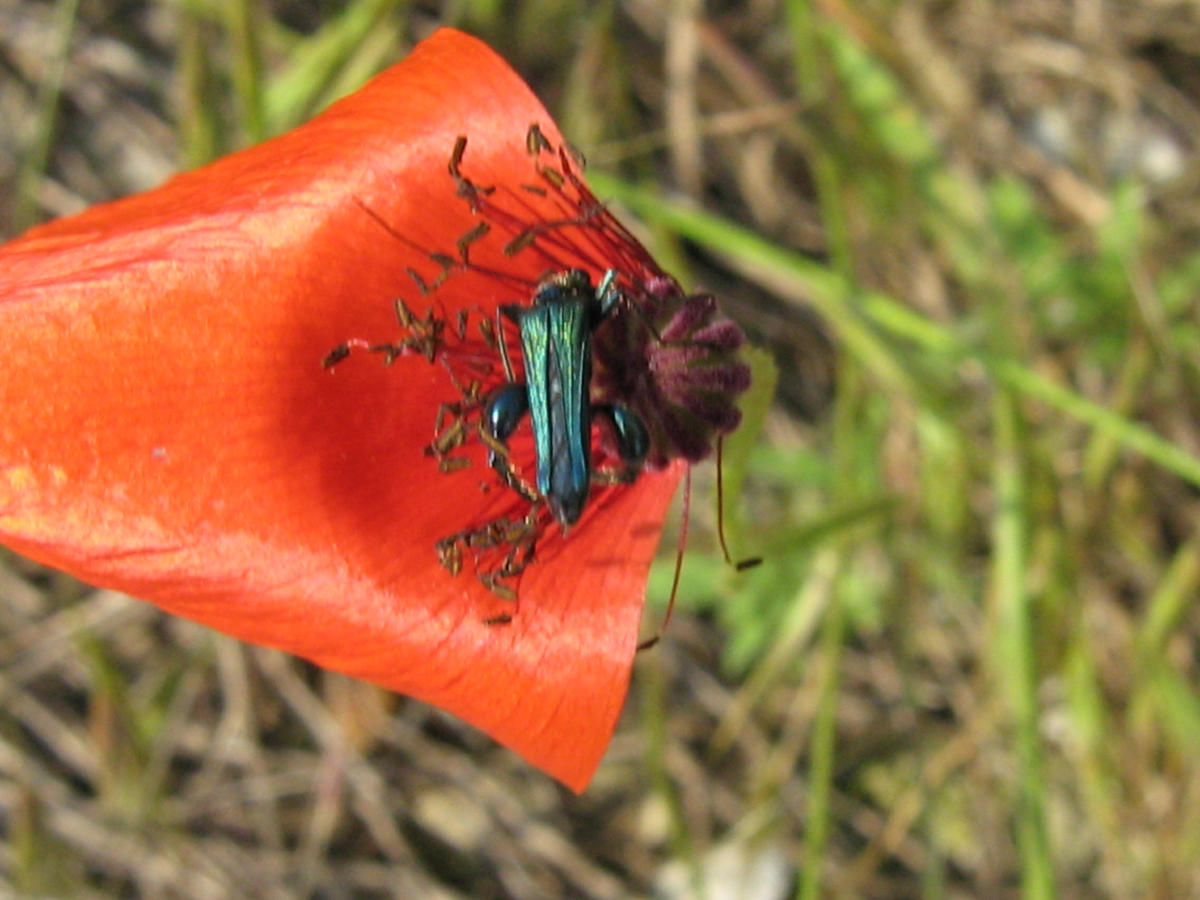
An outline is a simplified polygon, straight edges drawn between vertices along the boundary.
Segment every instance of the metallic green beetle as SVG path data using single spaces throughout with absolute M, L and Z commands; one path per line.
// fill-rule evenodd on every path
M 569 269 L 547 277 L 537 286 L 531 306 L 513 304 L 501 306 L 498 312 L 516 324 L 520 333 L 524 366 L 524 383 L 516 383 L 504 340 L 499 343 L 509 383 L 493 393 L 484 410 L 484 427 L 500 446 L 509 438 L 527 411 L 530 416 L 536 452 L 537 495 L 545 499 L 554 517 L 564 528 L 578 521 L 586 504 L 592 475 L 590 436 L 593 417 L 598 414 L 610 420 L 618 453 L 633 477 L 649 451 L 649 434 L 639 416 L 621 405 L 593 406 L 590 400 L 591 334 L 622 300 L 615 270 L 609 269 L 595 288 L 585 270 Z M 493 446 L 488 462 L 512 485 L 520 489 L 501 447 Z

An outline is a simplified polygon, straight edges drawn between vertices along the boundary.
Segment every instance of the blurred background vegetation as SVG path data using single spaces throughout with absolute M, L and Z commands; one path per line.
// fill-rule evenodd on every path
M 739 552 L 765 555 L 761 568 L 734 575 L 714 553 L 711 467 L 703 467 L 679 609 L 662 643 L 639 656 L 626 715 L 593 787 L 576 798 L 469 728 L 428 707 L 226 638 L 6 554 L 0 562 L 0 894 L 35 897 L 871 897 L 1198 897 L 1200 892 L 1200 348 L 1199 332 L 1200 6 L 1167 0 L 783 0 L 350 2 L 0 0 L 0 236 L 136 190 L 304 121 L 446 23 L 484 37 L 527 78 L 592 164 L 588 175 L 686 285 L 712 288 L 767 352 L 754 356 L 761 383 L 779 382 L 747 402 L 747 426 L 726 459 L 727 508 Z M 654 622 L 667 595 L 674 540 L 649 590 Z

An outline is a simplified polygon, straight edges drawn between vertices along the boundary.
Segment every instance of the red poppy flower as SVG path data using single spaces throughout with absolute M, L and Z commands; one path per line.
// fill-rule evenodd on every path
M 144 193 L 42 226 L 0 249 L 0 328 L 7 346 L 0 367 L 0 539 L 31 558 L 135 595 L 239 638 L 287 650 L 326 666 L 420 698 L 460 715 L 578 791 L 589 781 L 615 726 L 635 652 L 646 574 L 682 465 L 707 453 L 712 436 L 737 424 L 731 398 L 748 379 L 732 355 L 741 336 L 706 297 L 686 297 L 587 191 L 548 114 L 505 63 L 471 37 L 443 29 L 394 67 L 301 128 Z M 614 269 L 621 302 L 594 332 L 591 401 L 632 410 L 652 441 L 643 473 L 623 459 L 612 427 L 597 414 L 591 437 L 598 479 L 577 522 L 562 529 L 529 483 L 536 462 L 526 423 L 497 448 L 478 428 L 497 387 L 506 383 L 501 342 L 521 380 L 521 347 L 512 323 L 495 321 L 498 304 L 527 304 L 543 278 L 581 268 L 589 288 Z M 322 358 L 344 340 L 376 348 L 322 368 Z M 411 313 L 398 322 L 392 303 L 400 295 Z

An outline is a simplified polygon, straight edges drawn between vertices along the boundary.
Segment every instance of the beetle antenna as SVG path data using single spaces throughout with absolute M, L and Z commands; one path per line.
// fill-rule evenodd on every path
M 717 453 L 717 521 L 719 542 L 726 562 L 739 572 L 759 565 L 762 561 L 762 557 L 749 557 L 735 562 L 732 558 L 727 546 L 724 525 L 723 457 L 723 441 L 724 435 L 718 435 L 716 447 Z

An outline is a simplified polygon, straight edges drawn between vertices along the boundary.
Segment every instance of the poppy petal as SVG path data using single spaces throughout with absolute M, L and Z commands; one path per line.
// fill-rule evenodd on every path
M 528 181 L 525 129 L 534 122 L 550 140 L 561 140 L 547 113 L 516 74 L 482 43 L 443 29 L 361 90 L 288 134 L 173 179 L 158 189 L 37 228 L 0 249 L 0 327 L 7 345 L 0 370 L 0 540 L 27 555 L 93 583 L 120 589 L 239 638 L 277 648 L 435 704 L 476 725 L 577 791 L 585 787 L 606 748 L 628 686 L 648 569 L 682 466 L 674 465 L 603 493 L 574 528 L 523 574 L 518 610 L 507 624 L 487 624 L 503 601 L 466 574 L 453 577 L 439 564 L 433 545 L 484 506 L 479 466 L 444 475 L 426 453 L 440 404 L 447 401 L 447 372 L 416 354 L 386 366 L 370 354 L 356 355 L 329 371 L 319 361 L 341 340 L 396 335 L 392 298 L 424 303 L 411 272 L 437 272 L 427 248 L 445 250 L 478 223 L 446 170 L 456 139 L 467 135 L 472 179 L 478 184 Z M 497 279 L 457 272 L 435 296 L 439 310 L 491 309 L 527 299 L 502 292 Z M 480 258 L 490 266 L 519 265 L 494 248 L 479 247 Z

